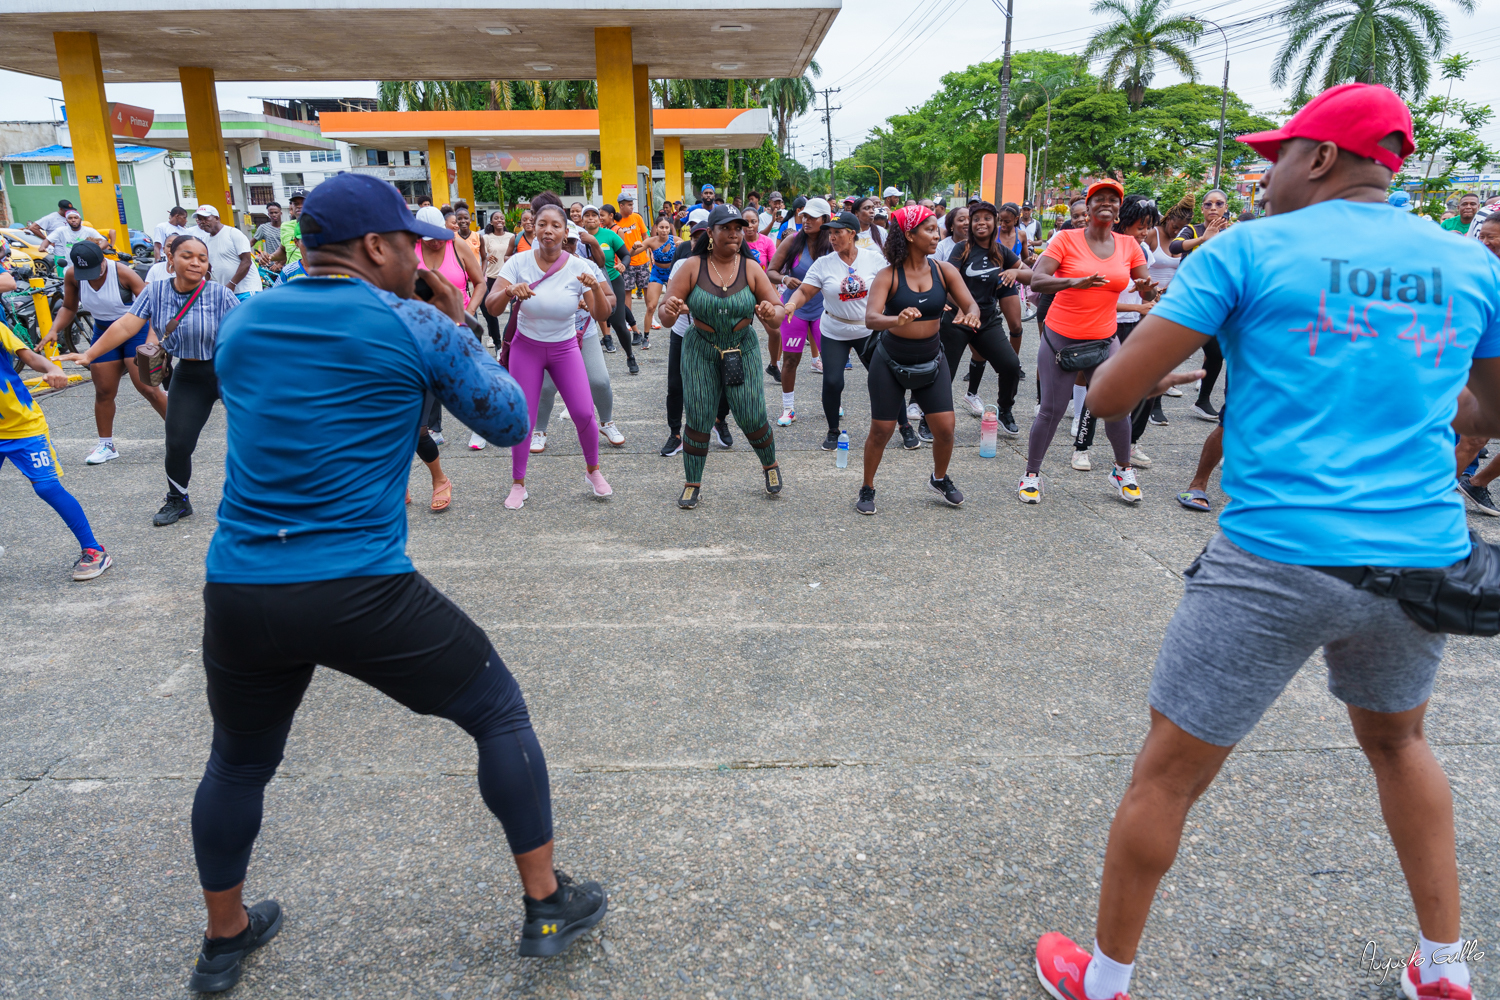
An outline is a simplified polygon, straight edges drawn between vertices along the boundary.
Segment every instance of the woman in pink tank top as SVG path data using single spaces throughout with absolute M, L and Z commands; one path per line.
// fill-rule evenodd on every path
M 420 240 L 415 250 L 420 266 L 437 272 L 461 290 L 465 311 L 469 310 L 472 290 L 484 285 L 483 271 L 477 256 L 466 241 L 456 238 L 451 240 Z M 436 209 L 425 208 L 418 211 L 418 219 L 437 225 L 442 225 L 441 217 L 436 221 L 422 217 L 422 213 L 430 211 L 433 215 L 439 214 Z

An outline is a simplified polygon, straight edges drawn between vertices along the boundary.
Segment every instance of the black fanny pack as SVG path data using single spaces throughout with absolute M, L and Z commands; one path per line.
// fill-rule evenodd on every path
M 1054 357 L 1059 369 L 1064 372 L 1074 372 L 1093 369 L 1108 359 L 1110 337 L 1105 339 L 1089 341 L 1083 344 L 1054 351 Z M 1052 346 L 1048 335 L 1049 331 L 1044 325 L 1043 336 L 1048 346 Z
M 876 348 L 876 356 L 885 363 L 903 389 L 910 390 L 920 390 L 932 385 L 937 379 L 940 370 L 941 348 L 937 357 L 930 361 L 908 364 L 901 364 L 892 359 L 886 350 L 883 337 Z
M 1311 567 L 1376 595 L 1398 600 L 1405 614 L 1427 632 L 1483 636 L 1500 635 L 1500 549 L 1470 532 L 1472 552 L 1465 560 L 1445 568 L 1356 567 Z

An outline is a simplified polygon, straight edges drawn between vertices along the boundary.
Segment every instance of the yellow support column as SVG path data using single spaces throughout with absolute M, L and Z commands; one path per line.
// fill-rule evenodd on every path
M 179 67 L 179 76 L 183 96 L 189 148 L 192 159 L 194 180 L 199 205 L 211 205 L 218 209 L 225 225 L 234 225 L 229 178 L 213 69 L 203 67 Z
M 128 238 L 120 240 L 126 226 L 120 218 L 116 198 L 118 171 L 101 66 L 97 36 L 91 32 L 56 32 L 54 39 L 67 114 L 79 189 L 80 210 L 87 221 L 101 231 L 114 230 L 118 245 L 129 246 Z
M 467 147 L 455 147 L 456 175 L 456 181 L 458 192 L 458 197 L 467 203 L 472 214 L 474 210 L 475 202 L 472 168 L 471 148 Z
M 683 151 L 680 138 L 667 136 L 664 140 L 664 171 L 665 175 L 664 186 L 666 199 L 672 201 L 683 200 L 685 183 Z
M 595 30 L 601 164 L 601 193 L 605 202 L 615 202 L 624 186 L 637 184 L 636 166 L 637 160 L 631 28 L 627 27 L 602 27 Z
M 633 82 L 637 167 L 645 172 L 641 183 L 646 186 L 639 194 L 637 209 L 645 220 L 654 218 L 656 205 L 653 201 L 651 183 L 651 168 L 654 142 L 650 85 L 648 67 L 642 64 L 634 64 L 632 68 Z
M 427 159 L 434 207 L 439 207 L 450 202 L 452 196 L 447 173 L 447 153 L 445 140 L 429 138 Z

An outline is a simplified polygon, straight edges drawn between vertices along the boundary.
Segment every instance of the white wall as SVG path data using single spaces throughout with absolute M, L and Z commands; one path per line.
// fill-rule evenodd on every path
M 138 199 L 140 206 L 144 229 L 148 235 L 152 234 L 156 225 L 167 220 L 169 209 L 177 203 L 170 173 L 165 163 L 166 157 L 164 153 L 143 161 L 135 162 L 134 169 Z M 176 170 L 191 170 L 191 159 L 184 154 L 176 154 Z M 196 207 L 196 201 L 185 201 L 182 205 L 190 211 Z

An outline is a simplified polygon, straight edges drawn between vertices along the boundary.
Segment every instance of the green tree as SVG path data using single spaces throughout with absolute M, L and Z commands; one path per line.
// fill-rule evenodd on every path
M 563 190 L 565 182 L 564 175 L 559 172 L 514 171 L 495 174 L 498 184 L 497 198 L 502 204 L 513 205 L 517 200 L 528 199 L 537 194 L 549 190 L 559 194 Z M 476 177 L 476 196 L 478 195 Z
M 760 192 L 763 200 L 766 194 L 778 184 L 781 175 L 779 154 L 772 136 L 767 136 L 760 147 L 745 150 L 745 174 L 747 190 L 756 190 Z
M 808 72 L 797 78 L 779 78 L 766 81 L 760 92 L 761 103 L 769 109 L 776 128 L 777 150 L 785 154 L 790 122 L 808 112 L 815 100 L 816 92 L 813 79 L 821 75 L 821 68 L 815 59 L 809 62 Z
M 1205 26 L 1191 17 L 1168 16 L 1169 0 L 1097 0 L 1090 9 L 1093 14 L 1112 14 L 1116 19 L 1092 35 L 1083 53 L 1084 60 L 1104 59 L 1100 85 L 1108 89 L 1117 83 L 1125 92 L 1132 106 L 1139 107 L 1154 76 L 1156 63 L 1160 59 L 1170 63 L 1191 80 L 1196 80 L 1197 71 L 1193 60 L 1181 43 L 1196 43 Z
M 1379 83 L 1407 96 L 1422 97 L 1430 81 L 1429 61 L 1440 53 L 1450 39 L 1446 15 L 1426 0 L 1294 0 L 1279 15 L 1290 32 L 1273 61 L 1271 80 L 1278 88 L 1293 78 L 1295 95 L 1304 103 L 1311 86 L 1319 90 L 1347 82 Z M 1465 14 L 1473 14 L 1476 0 L 1452 0 Z
M 1441 218 L 1447 193 L 1454 188 L 1453 175 L 1460 171 L 1477 173 L 1490 164 L 1500 160 L 1500 151 L 1484 142 L 1478 135 L 1494 121 L 1494 112 L 1490 106 L 1434 94 L 1420 103 L 1407 102 L 1413 116 L 1415 152 L 1408 162 L 1413 165 L 1412 173 L 1398 173 L 1392 183 L 1393 189 L 1417 180 L 1418 211 L 1436 218 Z M 1441 170 L 1434 172 L 1433 164 L 1441 156 Z M 1425 160 L 1425 172 L 1417 173 Z

